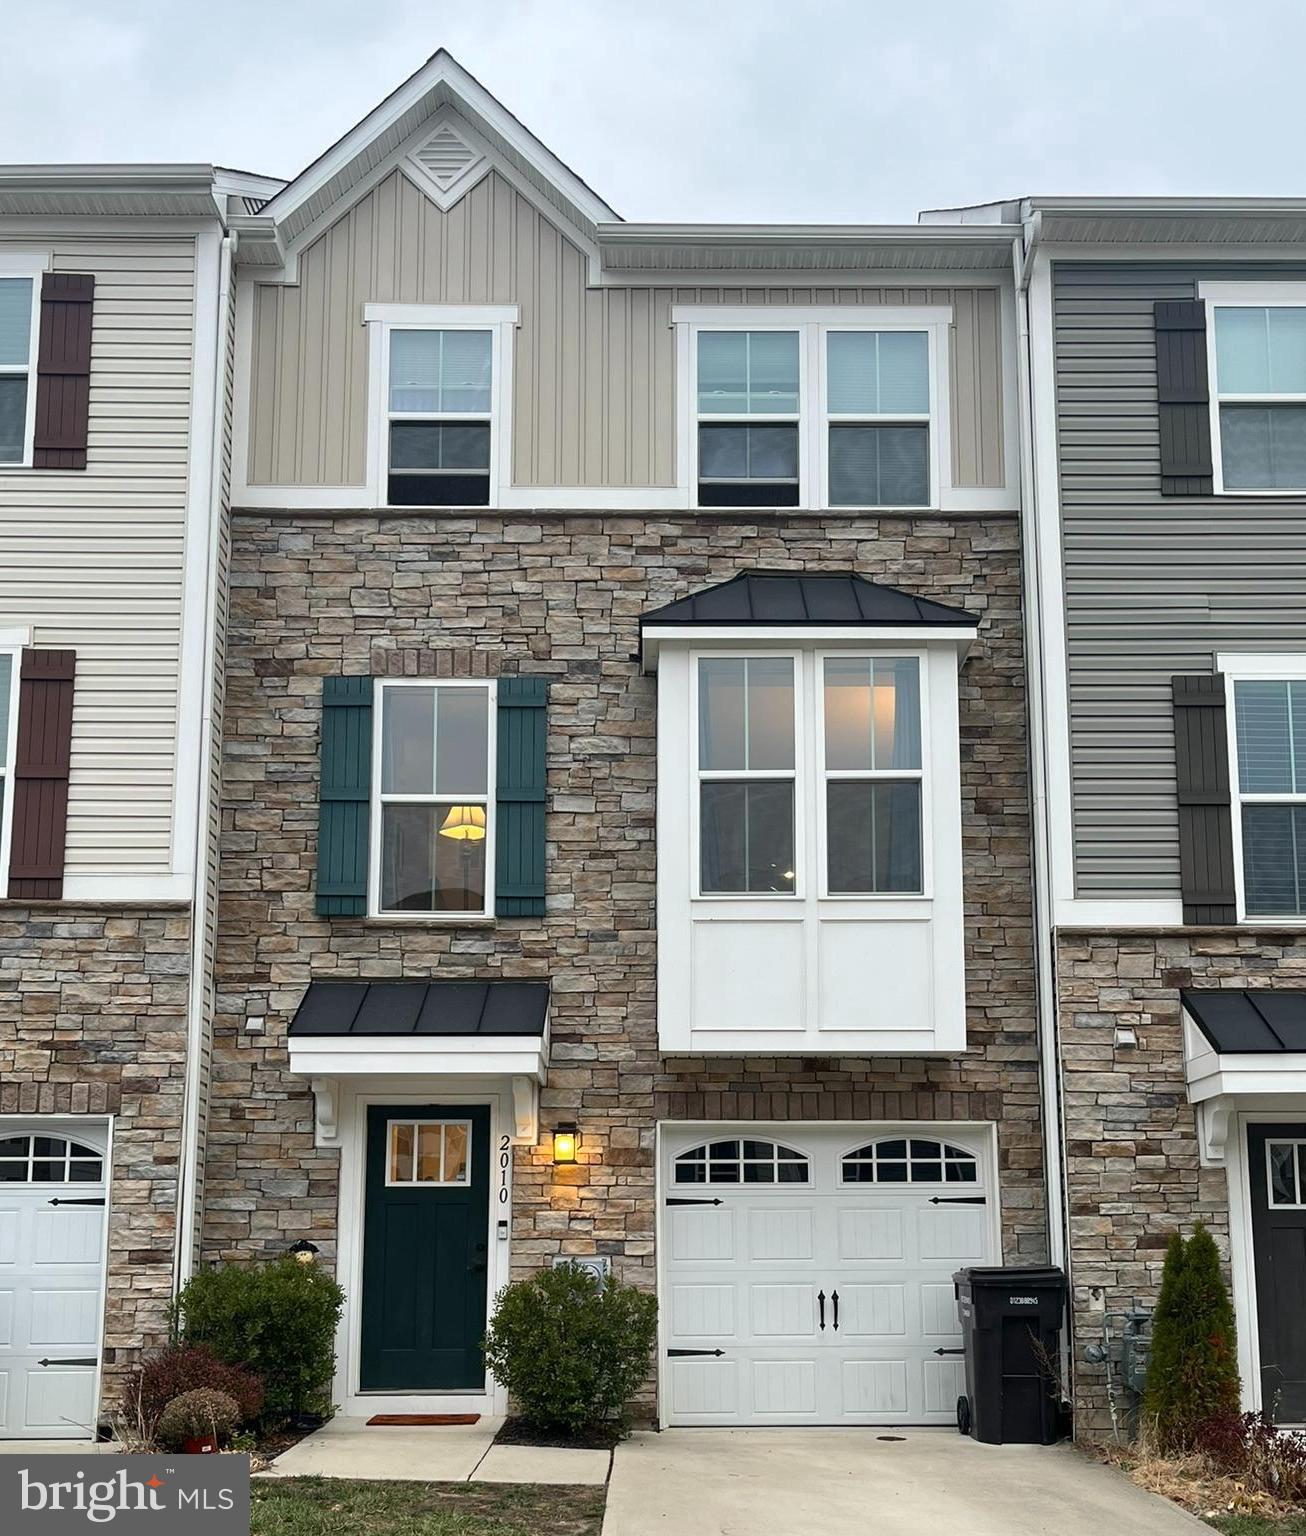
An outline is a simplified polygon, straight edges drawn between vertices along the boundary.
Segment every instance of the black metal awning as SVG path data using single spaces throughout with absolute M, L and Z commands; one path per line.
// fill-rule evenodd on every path
M 446 980 L 442 981 L 330 981 L 311 982 L 290 1024 L 290 1036 L 339 1037 L 451 1036 L 542 1037 L 545 1031 L 549 993 L 547 982 Z
M 785 572 L 750 571 L 641 615 L 641 628 L 683 625 L 687 627 L 757 625 L 832 627 L 918 626 L 974 628 L 978 620 L 970 613 L 878 583 L 851 572 Z
M 1183 1006 L 1215 1051 L 1224 1054 L 1306 1053 L 1306 990 L 1230 989 L 1184 990 L 1180 991 Z

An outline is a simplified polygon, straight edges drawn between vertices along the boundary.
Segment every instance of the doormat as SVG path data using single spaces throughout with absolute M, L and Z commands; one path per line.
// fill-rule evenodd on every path
M 366 1421 L 368 1426 L 411 1427 L 430 1427 L 474 1425 L 479 1421 L 480 1415 L 475 1413 L 469 1414 L 383 1414 L 375 1415 Z

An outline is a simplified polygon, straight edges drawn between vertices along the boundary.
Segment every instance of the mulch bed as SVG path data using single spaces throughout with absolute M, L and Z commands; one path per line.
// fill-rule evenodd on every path
M 501 1444 L 569 1449 L 610 1450 L 618 1444 L 626 1432 L 621 1424 L 614 1422 L 604 1424 L 578 1434 L 570 1434 L 559 1431 L 542 1430 L 518 1417 L 507 1419 L 496 1437 L 496 1443 Z

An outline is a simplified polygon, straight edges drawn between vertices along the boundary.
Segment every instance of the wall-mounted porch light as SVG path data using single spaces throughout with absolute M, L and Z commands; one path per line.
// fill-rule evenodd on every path
M 288 1248 L 288 1254 L 303 1264 L 310 1264 L 314 1262 L 319 1250 L 315 1244 L 305 1239 L 300 1239 Z
M 574 1165 L 577 1160 L 577 1150 L 580 1140 L 580 1136 L 577 1125 L 573 1122 L 559 1123 L 553 1130 L 553 1161 L 555 1165 Z

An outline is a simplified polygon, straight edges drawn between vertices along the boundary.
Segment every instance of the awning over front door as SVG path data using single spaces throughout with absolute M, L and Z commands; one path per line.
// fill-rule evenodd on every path
M 341 1078 L 512 1078 L 517 1140 L 533 1140 L 536 1134 L 538 1086 L 547 1079 L 549 986 L 543 981 L 359 980 L 310 983 L 291 1022 L 288 1039 L 291 1072 L 311 1079 L 317 1107 L 317 1144 L 337 1145 L 336 1101 Z
M 1183 989 L 1182 993 L 1184 1060 L 1189 1099 L 1198 1107 L 1199 1141 L 1203 1163 L 1222 1164 L 1231 1113 L 1237 1108 L 1254 1106 L 1259 1098 L 1301 1095 L 1306 1100 L 1306 989 Z

